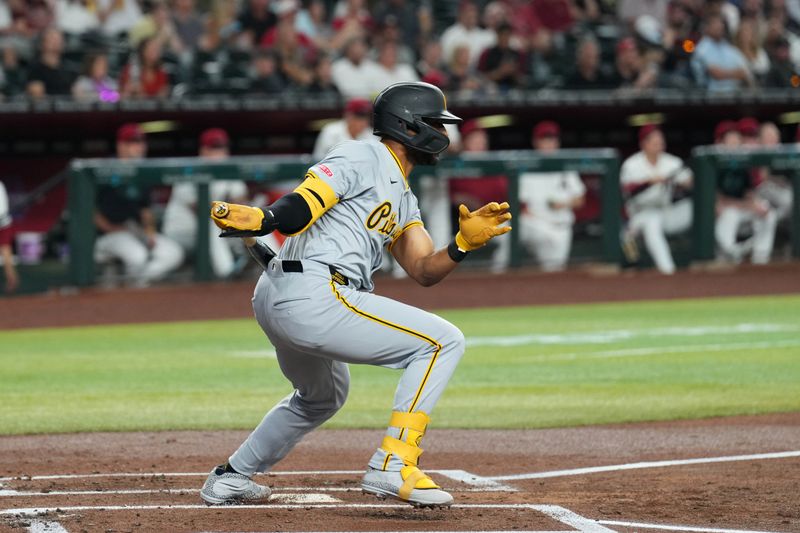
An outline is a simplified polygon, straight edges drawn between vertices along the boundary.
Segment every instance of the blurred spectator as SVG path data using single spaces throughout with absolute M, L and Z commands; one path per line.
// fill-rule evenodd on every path
M 337 96 L 340 94 L 338 89 L 333 80 L 332 73 L 332 61 L 329 55 L 321 54 L 318 57 L 314 66 L 314 78 L 310 86 L 307 87 L 307 91 L 311 94 L 333 96 Z
M 94 4 L 88 0 L 55 0 L 54 5 L 55 22 L 60 30 L 67 34 L 80 35 L 100 28 L 100 21 L 94 8 Z
M 491 202 L 502 202 L 508 200 L 508 178 L 504 175 L 482 175 L 460 178 L 456 177 L 448 179 L 449 195 L 454 204 L 452 208 L 456 211 L 460 204 L 464 204 L 472 211 Z M 465 122 L 461 128 L 462 149 L 464 154 L 486 154 L 490 149 L 488 132 L 481 124 L 480 119 L 473 119 Z M 509 264 L 510 238 L 507 234 L 495 239 L 490 268 L 492 272 L 502 272 L 506 270 Z
M 771 208 L 769 202 L 757 196 L 755 190 L 760 184 L 761 175 L 744 168 L 732 168 L 718 174 L 715 235 L 718 248 L 722 259 L 738 264 L 743 260 L 746 255 L 751 254 L 753 263 L 764 264 L 769 261 L 772 251 L 777 220 L 776 212 Z M 729 149 L 736 149 L 737 137 L 730 134 L 728 121 L 716 126 L 717 145 L 722 145 Z M 752 232 L 752 236 L 739 243 L 738 239 L 739 233 L 747 226 Z
M 17 52 L 13 47 L 9 46 L 1 50 L 2 58 L 0 62 L 0 72 L 2 72 L 2 83 L 0 83 L 0 94 L 4 94 L 8 96 L 14 96 L 25 91 L 26 87 L 26 73 L 24 68 L 20 65 Z
M 373 36 L 372 42 L 374 50 L 378 50 L 378 54 L 375 58 L 380 61 L 378 55 L 385 44 L 393 44 L 396 49 L 397 63 L 412 65 L 417 57 L 418 53 L 403 40 L 401 31 L 394 18 L 390 17 L 378 27 L 376 32 Z M 414 44 L 413 42 L 408 44 Z
M 600 58 L 600 48 L 596 40 L 591 37 L 583 39 L 579 44 L 576 51 L 576 70 L 567 80 L 565 84 L 566 88 L 579 90 L 590 89 L 607 89 L 615 87 L 615 82 L 603 72 Z
M 616 46 L 615 73 L 613 78 L 613 83 L 615 87 L 634 89 L 647 89 L 655 87 L 658 77 L 658 69 L 657 65 L 645 61 L 636 44 L 634 38 L 626 38 L 619 41 Z
M 478 65 L 478 69 L 485 77 L 491 81 L 502 91 L 520 86 L 524 70 L 522 54 L 511 48 L 512 27 L 504 23 L 497 28 L 496 44 L 482 52 Z
M 188 50 L 194 50 L 198 45 L 199 41 L 205 30 L 205 24 L 204 17 L 197 12 L 195 4 L 195 0 L 173 0 L 172 18 L 172 22 L 183 49 Z
M 764 179 L 756 190 L 757 195 L 769 202 L 776 213 L 778 223 L 790 219 L 793 205 L 793 193 L 791 184 L 785 176 L 775 174 L 769 167 L 764 167 L 763 172 Z M 760 146 L 767 149 L 781 146 L 781 136 L 778 127 L 772 122 L 765 122 L 760 125 L 758 140 Z
M 145 286 L 162 278 L 180 265 L 183 259 L 183 251 L 177 243 L 157 232 L 155 217 L 148 204 L 148 191 L 142 187 L 132 184 L 117 186 L 109 185 L 97 188 L 97 209 L 94 219 L 100 234 L 95 242 L 94 257 L 97 262 L 107 264 L 115 260 L 123 261 L 127 281 L 136 286 Z M 137 124 L 125 124 L 117 132 L 117 158 L 132 164 L 146 156 L 146 140 L 144 132 Z
M 549 32 L 543 31 L 538 31 L 531 35 L 527 39 L 523 39 L 523 43 L 527 45 L 527 50 L 523 57 L 524 69 L 527 80 L 526 87 L 536 89 L 554 84 L 553 73 L 553 65 L 555 62 L 553 55 L 554 49 L 552 36 Z
M 663 65 L 663 69 L 671 79 L 674 85 L 688 86 L 693 78 L 691 67 L 691 58 L 700 36 L 695 27 L 695 19 L 690 0 L 674 0 L 668 5 L 667 16 L 667 22 L 662 33 L 662 44 L 666 55 Z
M 483 90 L 484 85 L 483 81 L 470 61 L 470 53 L 468 45 L 460 45 L 454 50 L 452 59 L 449 63 L 447 75 L 447 90 L 455 92 L 461 92 L 467 94 Z
M 277 22 L 277 18 L 270 8 L 270 0 L 247 0 L 247 5 L 241 12 L 237 19 L 238 27 L 240 31 L 239 42 L 246 47 L 250 48 L 261 42 L 264 36 Z
M 19 279 L 14 262 L 12 247 L 12 234 L 10 227 L 12 222 L 9 205 L 8 196 L 4 185 L 0 181 L 0 259 L 2 260 L 5 282 L 5 288 L 6 292 L 10 293 L 15 291 L 19 284 Z
M 576 20 L 575 17 L 583 13 L 576 8 L 574 0 L 531 0 L 531 4 L 539 21 L 543 27 L 552 32 L 557 33 L 562 33 L 571 30 Z
M 40 98 L 46 96 L 70 94 L 74 76 L 63 64 L 62 57 L 64 46 L 63 34 L 56 28 L 52 27 L 45 30 L 42 34 L 38 58 L 28 70 L 28 76 L 27 93 L 34 98 Z
M 413 44 L 417 43 L 418 24 L 417 15 L 412 5 L 406 0 L 387 0 L 378 4 L 378 6 L 375 17 L 379 27 L 393 26 L 398 28 L 402 42 Z
M 180 54 L 183 50 L 183 44 L 172 21 L 170 12 L 165 0 L 152 0 L 149 11 L 131 29 L 129 33 L 129 41 L 132 47 L 135 48 L 146 39 L 156 38 L 161 44 L 163 49 L 174 54 Z
M 346 45 L 343 57 L 333 62 L 332 67 L 332 75 L 334 82 L 342 95 L 349 98 L 370 96 L 384 86 L 382 78 L 382 71 L 375 62 L 367 57 L 367 44 L 363 38 L 355 38 Z
M 251 76 L 249 83 L 249 91 L 253 93 L 278 94 L 284 90 L 287 86 L 285 79 L 278 71 L 277 61 L 274 52 L 267 50 L 259 50 L 253 55 L 252 62 Z
M 356 36 L 366 37 L 375 29 L 375 23 L 366 5 L 366 0 L 339 0 L 334 9 L 332 25 L 333 29 L 336 33 L 343 33 L 346 40 Z
M 749 17 L 741 20 L 736 38 L 736 46 L 746 59 L 748 68 L 751 73 L 755 78 L 760 80 L 764 78 L 770 69 L 770 60 L 765 50 L 761 45 L 755 20 Z
M 371 126 L 372 105 L 369 100 L 361 98 L 354 98 L 347 102 L 342 119 L 333 121 L 325 125 L 316 139 L 312 154 L 312 159 L 319 162 L 331 148 L 347 140 L 365 140 L 374 139 Z
M 585 187 L 576 171 L 564 171 L 562 172 L 534 172 L 524 173 L 520 176 L 519 189 L 519 198 L 522 205 L 521 218 L 518 225 L 520 229 L 520 241 L 526 247 L 530 254 L 536 257 L 542 269 L 546 271 L 556 271 L 564 269 L 568 261 L 571 246 L 575 216 L 573 210 L 582 206 L 585 200 Z M 551 154 L 560 150 L 560 128 L 557 123 L 550 121 L 542 121 L 535 125 L 532 131 L 532 146 L 540 154 Z
M 487 48 L 495 44 L 496 37 L 493 31 L 483 29 L 478 26 L 479 14 L 477 5 L 469 0 L 462 0 L 459 6 L 457 22 L 442 33 L 441 40 L 444 57 L 448 60 L 453 60 L 457 49 L 463 46 L 467 47 L 470 64 L 476 64 L 482 52 Z
M 162 45 L 158 38 L 152 37 L 146 39 L 141 42 L 136 53 L 123 69 L 120 76 L 120 92 L 123 99 L 132 97 L 141 98 L 164 98 L 170 94 L 170 84 L 168 76 L 162 65 Z
M 728 41 L 725 35 L 726 31 L 724 21 L 720 15 L 712 15 L 705 20 L 703 37 L 697 45 L 692 62 L 693 70 L 699 86 L 706 88 L 710 91 L 730 91 L 753 84 L 753 80 L 748 68 L 747 60 L 741 52 Z
M 420 57 L 416 64 L 416 70 L 421 79 L 430 76 L 437 76 L 443 79 L 445 78 L 443 57 L 441 43 L 437 40 L 431 40 L 422 45 Z
M 197 186 L 189 181 L 174 185 L 164 213 L 163 232 L 166 237 L 180 244 L 185 252 L 190 253 L 196 249 L 197 241 L 198 207 L 202 209 L 204 223 L 209 224 L 209 250 L 212 269 L 217 278 L 226 278 L 235 273 L 237 250 L 241 256 L 244 252 L 238 239 L 223 239 L 218 237 L 219 230 L 205 215 L 208 210 L 205 206 L 197 206 Z M 199 157 L 209 161 L 223 161 L 229 158 L 229 137 L 225 130 L 218 128 L 211 128 L 202 132 L 199 141 Z M 212 200 L 216 200 L 242 204 L 248 202 L 248 188 L 245 182 L 238 180 L 215 180 L 210 183 L 210 195 Z
M 779 37 L 768 44 L 771 63 L 769 70 L 766 75 L 763 82 L 765 87 L 781 88 L 800 87 L 800 78 L 799 71 L 792 62 L 790 56 L 790 49 L 788 40 L 783 37 Z
M 379 53 L 378 64 L 379 75 L 381 81 L 376 90 L 381 90 L 389 85 L 400 82 L 411 82 L 420 81 L 416 72 L 410 64 L 398 63 L 398 57 L 397 46 L 391 42 L 386 42 L 381 48 Z
M 654 125 L 645 125 L 638 132 L 640 151 L 623 161 L 620 173 L 620 180 L 626 196 L 625 207 L 629 217 L 627 227 L 623 234 L 623 249 L 630 260 L 636 260 L 635 241 L 641 235 L 644 239 L 645 245 L 657 268 L 662 274 L 672 274 L 676 270 L 666 236 L 685 232 L 692 226 L 692 203 L 689 197 L 676 200 L 676 192 L 692 187 L 692 173 L 679 157 L 666 153 L 665 139 L 660 129 Z
M 327 21 L 326 6 L 324 0 L 311 0 L 305 9 L 301 9 L 297 15 L 295 25 L 297 32 L 305 35 L 313 42 L 315 47 L 319 49 L 323 49 L 338 50 L 344 42 L 340 39 L 334 42 L 334 34 L 331 26 Z
M 94 0 L 103 33 L 110 36 L 117 36 L 121 34 L 127 34 L 141 19 L 142 13 L 137 0 Z
M 648 15 L 653 17 L 657 20 L 666 20 L 667 10 L 670 0 L 618 0 L 616 4 L 617 6 L 617 17 L 622 23 L 632 27 L 636 20 L 641 16 Z
M 267 47 L 273 47 L 277 55 L 279 71 L 287 81 L 299 87 L 305 87 L 311 84 L 314 76 L 308 65 L 312 64 L 316 52 L 312 41 L 305 35 L 297 31 L 295 23 L 297 8 L 296 0 L 281 0 L 278 4 L 277 14 L 279 18 L 277 25 L 265 34 L 260 44 Z
M 107 55 L 102 53 L 88 54 L 85 60 L 83 73 L 72 86 L 72 94 L 75 99 L 80 101 L 101 102 L 117 102 L 120 97 L 117 83 L 114 79 L 110 77 L 108 72 L 109 68 Z

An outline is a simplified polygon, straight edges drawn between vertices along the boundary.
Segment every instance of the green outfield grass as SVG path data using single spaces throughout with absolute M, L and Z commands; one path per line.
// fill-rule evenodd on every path
M 490 428 L 530 428 L 618 422 L 688 418 L 800 410 L 800 296 L 783 296 L 449 311 L 440 313 L 462 329 L 471 345 L 434 415 L 435 427 Z M 254 320 L 0 331 L 0 434 L 78 431 L 251 428 L 275 402 L 291 391 L 271 354 L 271 348 Z M 380 427 L 386 422 L 399 372 L 354 365 L 350 399 L 328 427 Z

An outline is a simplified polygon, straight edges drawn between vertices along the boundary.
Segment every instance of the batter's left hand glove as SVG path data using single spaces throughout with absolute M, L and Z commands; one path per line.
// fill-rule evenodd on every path
M 500 226 L 505 222 L 511 219 L 512 215 L 508 211 L 510 206 L 506 201 L 501 204 L 492 202 L 472 212 L 462 203 L 459 208 L 459 225 L 460 229 L 455 238 L 458 248 L 465 251 L 471 251 L 483 246 L 492 238 L 506 233 L 512 229 L 510 226 Z
M 246 237 L 261 236 L 270 233 L 273 229 L 269 223 L 271 219 L 263 209 L 249 206 L 213 201 L 211 211 L 211 218 L 218 227 L 223 230 L 219 237 Z

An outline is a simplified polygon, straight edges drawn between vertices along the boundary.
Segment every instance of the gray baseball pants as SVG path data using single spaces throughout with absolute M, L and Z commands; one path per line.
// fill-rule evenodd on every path
M 333 280 L 328 266 L 308 260 L 302 262 L 303 272 L 284 272 L 282 261 L 274 259 L 259 280 L 254 293 L 253 304 L 256 319 L 275 348 L 281 370 L 296 389 L 273 407 L 228 461 L 237 472 L 248 475 L 268 470 L 279 461 L 309 432 L 330 418 L 344 405 L 349 389 L 348 363 L 368 364 L 403 370 L 394 398 L 393 411 L 431 413 L 454 371 L 465 349 L 464 337 L 458 328 L 438 316 L 402 303 L 367 292 L 361 292 Z M 398 470 L 404 465 L 400 459 L 378 448 L 368 464 L 375 469 Z M 402 430 L 389 426 L 385 435 L 397 438 Z

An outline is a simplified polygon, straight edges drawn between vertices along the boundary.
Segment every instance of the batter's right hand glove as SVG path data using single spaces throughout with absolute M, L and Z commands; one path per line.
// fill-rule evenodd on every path
M 460 229 L 455 238 L 458 248 L 465 251 L 471 251 L 483 246 L 492 238 L 506 233 L 512 229 L 510 226 L 500 226 L 505 222 L 511 219 L 512 215 L 508 211 L 510 206 L 506 201 L 501 204 L 492 202 L 472 212 L 462 203 L 459 208 L 459 225 Z
M 265 210 L 260 208 L 236 204 L 230 204 L 218 201 L 213 201 L 211 211 L 211 218 L 218 227 L 223 230 L 219 237 L 250 237 L 266 235 L 274 229 L 270 223 L 272 219 Z

